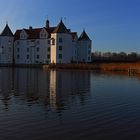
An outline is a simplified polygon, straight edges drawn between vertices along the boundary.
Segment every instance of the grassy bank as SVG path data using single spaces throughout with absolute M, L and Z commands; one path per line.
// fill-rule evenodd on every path
M 93 70 L 108 71 L 126 71 L 132 73 L 140 73 L 140 63 L 95 63 L 91 64 L 59 64 L 53 65 L 55 64 L 45 65 L 42 67 L 45 69 L 82 69 Z

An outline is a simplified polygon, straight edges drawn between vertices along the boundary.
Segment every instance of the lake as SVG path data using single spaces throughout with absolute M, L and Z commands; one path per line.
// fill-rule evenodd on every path
M 57 70 L 46 71 L 41 69 L 11 68 L 0 68 L 0 140 L 71 140 L 129 140 L 140 140 L 140 78 L 138 77 L 119 74 L 116 75 L 112 74 L 104 74 L 91 71 L 67 70 Z

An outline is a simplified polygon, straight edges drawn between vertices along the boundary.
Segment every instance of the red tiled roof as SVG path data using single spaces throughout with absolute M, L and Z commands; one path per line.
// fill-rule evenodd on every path
M 19 39 L 20 38 L 20 34 L 22 30 L 17 30 L 14 35 L 14 41 Z
M 40 37 L 40 33 L 42 29 L 43 28 L 37 28 L 33 29 L 25 29 L 25 30 L 28 35 L 28 39 L 39 39 Z
M 46 28 L 46 30 L 49 34 L 48 38 L 52 37 L 51 36 L 51 34 L 55 29 L 57 27 L 48 27 L 50 28 Z
M 40 33 L 43 28 L 35 28 L 31 29 L 24 29 L 28 35 L 28 39 L 39 39 L 40 37 Z M 49 34 L 48 38 L 50 38 L 51 34 L 54 30 L 56 27 L 51 27 L 49 28 L 45 28 L 46 30 Z M 15 39 L 13 40 L 17 40 L 20 39 L 20 34 L 22 30 L 17 30 L 15 33 Z
M 71 32 L 72 38 L 74 42 L 75 37 L 77 36 L 77 32 Z

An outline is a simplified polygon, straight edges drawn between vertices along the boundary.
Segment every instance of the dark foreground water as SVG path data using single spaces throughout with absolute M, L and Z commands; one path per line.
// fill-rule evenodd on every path
M 91 71 L 44 71 L 40 69 L 14 69 L 0 68 L 0 140 L 79 140 L 140 140 L 140 81 L 137 77 L 133 77 L 116 75 L 112 75 L 98 74 Z

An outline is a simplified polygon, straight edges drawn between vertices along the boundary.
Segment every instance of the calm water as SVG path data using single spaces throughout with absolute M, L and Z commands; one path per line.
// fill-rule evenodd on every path
M 103 140 L 140 140 L 140 79 L 136 77 L 123 76 L 119 75 L 112 75 L 98 74 L 91 71 L 44 71 L 40 69 L 14 69 L 0 68 L 0 140 L 38 140 Z

